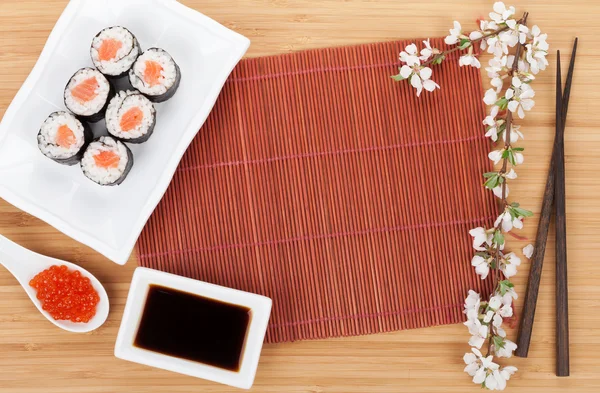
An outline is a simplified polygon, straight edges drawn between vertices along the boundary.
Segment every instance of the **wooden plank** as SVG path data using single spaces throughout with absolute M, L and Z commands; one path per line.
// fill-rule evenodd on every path
M 530 11 L 529 21 L 548 33 L 552 52 L 560 48 L 567 55 L 576 34 L 581 39 L 565 140 L 567 237 L 569 249 L 569 300 L 571 377 L 560 379 L 555 376 L 554 236 L 552 227 L 542 275 L 529 358 L 513 358 L 503 363 L 516 365 L 520 370 L 509 383 L 510 392 L 588 392 L 600 389 L 600 315 L 592 311 L 600 305 L 600 266 L 591 256 L 600 253 L 600 187 L 597 183 L 597 158 L 600 153 L 600 111 L 594 110 L 592 104 L 600 101 L 598 58 L 593 49 L 600 45 L 600 29 L 595 18 L 600 12 L 600 3 L 594 0 L 555 1 L 532 0 L 515 3 L 519 12 Z M 137 262 L 134 256 L 125 267 L 117 266 L 38 220 L 0 200 L 0 233 L 35 251 L 81 264 L 105 283 L 113 307 L 105 327 L 87 335 L 75 335 L 57 330 L 39 315 L 17 283 L 5 270 L 0 270 L 0 393 L 177 392 L 232 392 L 228 387 L 118 360 L 112 353 L 130 279 Z M 462 354 L 468 350 L 468 334 L 462 324 L 371 336 L 266 346 L 263 354 L 253 392 L 394 392 L 453 392 L 478 391 L 463 371 Z M 470 0 L 455 2 L 432 0 L 410 3 L 393 0 L 224 0 L 187 0 L 182 1 L 253 40 L 247 56 L 258 56 L 312 48 L 380 41 L 412 37 L 443 36 L 456 18 L 466 29 L 475 26 L 475 19 L 490 12 L 492 1 Z M 29 73 L 67 0 L 4 0 L 0 2 L 0 117 Z M 554 119 L 554 56 L 549 69 L 535 80 L 536 106 L 522 123 L 526 161 L 511 189 L 511 197 L 536 214 L 520 233 L 531 241 L 508 240 L 516 252 L 534 239 L 552 147 Z M 528 264 L 525 260 L 516 279 L 517 291 L 524 296 Z

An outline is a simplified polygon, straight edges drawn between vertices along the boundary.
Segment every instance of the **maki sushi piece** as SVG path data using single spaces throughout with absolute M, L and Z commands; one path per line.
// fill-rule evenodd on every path
M 138 91 L 121 91 L 110 101 L 106 113 L 106 124 L 108 132 L 114 137 L 122 141 L 132 143 L 141 143 L 147 141 L 152 134 L 156 121 L 156 111 L 151 101 L 139 92 Z
M 96 183 L 103 186 L 112 186 L 121 184 L 125 179 L 129 173 L 133 165 L 133 155 L 130 149 L 123 143 L 109 136 L 103 136 L 90 143 L 85 152 L 81 161 L 81 167 L 85 176 Z
M 165 50 L 158 48 L 150 48 L 141 54 L 137 59 L 129 72 L 129 79 L 132 86 L 146 96 L 153 102 L 162 102 L 167 100 L 174 95 L 179 86 L 181 78 L 181 73 L 179 67 L 171 56 Z
M 64 101 L 65 105 L 71 112 L 79 117 L 83 120 L 90 122 L 96 122 L 104 118 L 104 113 L 110 99 L 115 94 L 112 86 L 102 73 L 93 68 L 82 68 L 75 73 L 70 79 L 64 91 Z
M 93 140 L 93 134 L 88 124 L 80 122 L 76 117 L 65 111 L 57 111 L 49 115 L 42 124 L 37 136 L 38 146 L 41 152 L 47 157 L 61 164 L 68 165 L 74 165 L 80 161 L 87 146 Z
M 139 43 L 134 35 L 126 28 L 119 26 L 112 26 L 102 30 L 93 38 L 90 50 L 91 59 L 98 70 L 109 78 L 118 78 L 124 76 L 130 69 L 141 52 Z

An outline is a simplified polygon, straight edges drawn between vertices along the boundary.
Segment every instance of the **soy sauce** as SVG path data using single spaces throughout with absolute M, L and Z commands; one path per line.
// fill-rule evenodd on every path
M 136 347 L 163 354 L 209 365 L 234 372 L 239 371 L 247 332 L 251 318 L 251 310 L 248 308 L 157 285 L 151 285 L 147 297 L 140 323 L 134 343 Z

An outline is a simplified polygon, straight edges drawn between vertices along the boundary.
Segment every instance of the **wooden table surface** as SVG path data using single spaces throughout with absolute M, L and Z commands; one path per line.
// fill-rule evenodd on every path
M 531 0 L 515 3 L 518 12 L 530 11 L 529 22 L 548 32 L 551 49 L 564 51 L 563 76 L 573 38 L 578 34 L 580 41 L 566 134 L 567 202 L 571 347 L 571 377 L 558 379 L 554 373 L 554 241 L 548 243 L 530 357 L 508 360 L 520 369 L 508 386 L 511 392 L 600 392 L 600 264 L 597 259 L 600 251 L 600 173 L 597 161 L 600 156 L 600 88 L 600 55 L 593 51 L 600 50 L 600 3 L 596 0 Z M 59 330 L 45 320 L 33 306 L 14 278 L 0 268 L 0 393 L 169 392 L 230 392 L 232 388 L 115 359 L 113 348 L 133 270 L 137 264 L 135 256 L 122 268 L 35 218 L 0 200 L 0 233 L 34 251 L 78 263 L 96 275 L 105 285 L 111 299 L 111 313 L 105 325 L 91 334 L 77 335 Z M 361 337 L 265 346 L 252 392 L 479 392 L 463 371 L 462 355 L 469 349 L 465 326 L 455 325 Z M 475 19 L 491 11 L 492 1 L 467 1 L 423 0 L 414 2 L 391 0 L 185 0 L 181 1 L 253 40 L 247 56 L 260 56 L 314 48 L 416 37 L 443 36 L 456 18 L 467 28 L 473 28 Z M 31 70 L 67 0 L 1 0 L 0 5 L 0 117 Z M 551 55 L 550 68 L 535 81 L 536 106 L 524 122 L 526 158 L 510 194 L 538 214 L 553 140 L 555 56 Z M 523 296 L 528 268 L 526 261 L 516 279 L 518 292 Z M 528 221 L 522 234 L 533 239 L 538 218 Z M 516 251 L 528 243 L 509 239 Z M 508 336 L 515 340 L 515 331 Z

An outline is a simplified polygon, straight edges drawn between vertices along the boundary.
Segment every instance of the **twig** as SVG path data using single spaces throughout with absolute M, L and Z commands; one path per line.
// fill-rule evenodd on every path
M 497 244 L 494 255 L 495 269 L 493 289 L 494 287 L 494 293 L 499 292 L 499 284 L 501 276 L 500 263 L 500 244 Z M 504 137 L 505 141 L 504 149 L 507 150 L 511 148 L 511 141 L 510 135 L 512 123 L 512 112 L 508 109 L 506 116 L 506 125 Z M 501 186 L 502 190 L 500 203 L 502 211 L 504 211 L 508 205 L 506 192 L 507 182 L 505 180 Z M 522 44 L 519 42 L 516 46 L 515 56 L 512 68 L 513 73 L 517 71 L 522 48 Z M 490 322 L 490 329 L 488 347 L 486 356 L 489 356 L 491 351 L 492 341 L 494 335 L 493 326 Z M 506 174 L 508 163 L 508 157 L 502 159 L 503 161 L 499 174 Z M 528 12 L 525 12 L 519 23 L 525 25 L 528 17 Z M 501 230 L 502 220 L 500 221 L 493 231 Z

